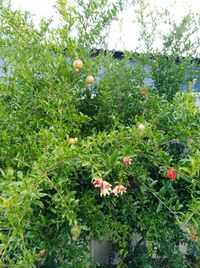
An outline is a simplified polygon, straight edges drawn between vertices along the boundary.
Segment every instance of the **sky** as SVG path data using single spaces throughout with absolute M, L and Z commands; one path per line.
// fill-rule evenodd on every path
M 112 23 L 109 30 L 109 35 L 107 39 L 108 45 L 108 49 L 123 50 L 134 50 L 138 45 L 137 41 L 139 34 L 139 28 L 135 22 L 133 18 L 134 10 L 130 8 L 123 11 L 119 16 L 119 20 Z M 57 19 L 54 7 L 56 0 L 11 0 L 13 9 L 17 9 L 28 10 L 34 15 L 34 21 L 37 26 L 42 17 L 48 18 L 53 16 L 55 25 L 57 23 Z M 151 8 L 155 9 L 166 8 L 170 8 L 171 14 L 176 21 L 180 21 L 181 17 L 188 12 L 189 8 L 189 4 L 192 11 L 200 13 L 200 0 L 176 0 L 176 4 L 174 4 L 174 0 L 149 0 Z M 160 28 L 163 32 L 168 30 L 166 25 L 162 24 L 164 25 L 160 25 Z M 155 45 L 158 49 L 162 49 L 159 39 Z

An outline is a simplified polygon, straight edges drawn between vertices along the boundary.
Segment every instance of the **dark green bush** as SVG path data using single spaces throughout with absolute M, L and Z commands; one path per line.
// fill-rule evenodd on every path
M 12 12 L 9 6 L 1 2 L 0 19 L 0 57 L 3 63 L 1 67 L 0 94 L 1 101 L 0 110 L 0 131 L 1 135 L 0 158 L 1 175 L 0 180 L 0 265 L 15 265 L 31 267 L 97 267 L 89 253 L 89 244 L 91 239 L 101 240 L 109 237 L 116 245 L 121 261 L 118 267 L 126 267 L 126 258 L 129 254 L 129 244 L 136 230 L 150 245 L 156 245 L 156 249 L 148 247 L 133 253 L 132 267 L 156 267 L 151 255 L 156 254 L 167 261 L 162 267 L 193 267 L 184 255 L 177 250 L 179 242 L 185 242 L 196 261 L 199 257 L 198 247 L 199 241 L 199 215 L 200 127 L 200 114 L 195 102 L 191 81 L 187 92 L 180 92 L 180 84 L 184 79 L 186 72 L 185 68 L 192 58 L 187 58 L 179 65 L 174 64 L 175 57 L 166 58 L 156 54 L 152 59 L 148 53 L 138 56 L 126 52 L 121 62 L 114 59 L 111 53 L 100 53 L 97 57 L 89 58 L 90 53 L 94 45 L 102 45 L 100 32 L 116 15 L 121 8 L 120 1 L 108 8 L 106 1 L 92 1 L 88 4 L 82 1 L 77 1 L 77 6 L 67 6 L 66 2 L 59 0 L 56 7 L 60 14 L 62 24 L 54 30 L 49 22 L 42 21 L 39 29 L 35 29 L 29 13 Z M 101 198 L 99 188 L 94 187 L 93 182 L 102 177 L 114 187 L 120 185 L 127 187 L 127 192 L 117 197 L 112 193 Z M 154 87 L 144 83 L 146 65 L 152 66 L 151 74 L 154 81 Z M 79 57 L 85 66 L 78 72 L 73 71 L 73 61 Z M 85 80 L 90 73 L 95 78 L 94 85 L 87 87 Z M 172 167 L 177 175 L 175 179 L 166 176 Z M 78 25 L 78 35 L 75 39 L 71 32 Z

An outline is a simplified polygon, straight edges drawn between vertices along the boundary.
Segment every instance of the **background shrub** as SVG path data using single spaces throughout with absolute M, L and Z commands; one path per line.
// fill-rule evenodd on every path
M 101 52 L 97 57 L 89 57 L 93 46 L 103 46 L 100 33 L 116 16 L 124 3 L 118 2 L 111 7 L 103 0 L 97 4 L 95 0 L 87 3 L 79 0 L 75 6 L 70 6 L 64 1 L 58 1 L 56 7 L 62 21 L 58 28 L 52 28 L 50 21 L 41 21 L 39 30 L 35 28 L 29 13 L 13 12 L 8 4 L 1 2 L 0 21 L 0 54 L 3 64 L 1 68 L 0 92 L 1 103 L 0 107 L 1 129 L 0 163 L 1 169 L 0 189 L 1 193 L 0 202 L 0 260 L 2 265 L 26 265 L 30 267 L 86 267 L 97 266 L 89 255 L 89 240 L 111 238 L 116 246 L 121 260 L 119 268 L 128 265 L 144 267 L 154 267 L 152 255 L 156 254 L 162 258 L 162 264 L 166 267 L 193 267 L 185 256 L 178 251 L 179 242 L 186 243 L 196 266 L 199 256 L 198 248 L 199 226 L 199 186 L 200 154 L 199 150 L 200 116 L 192 92 L 193 82 L 189 82 L 189 89 L 185 92 L 180 91 L 182 82 L 196 78 L 196 73 L 186 79 L 187 68 L 191 61 L 190 54 L 176 66 L 176 55 L 161 55 L 157 52 L 152 56 L 152 51 L 140 55 L 125 53 L 122 61 L 116 61 L 109 52 Z M 127 193 L 117 197 L 112 194 L 101 198 L 99 188 L 94 188 L 93 181 L 101 176 L 113 186 L 121 184 L 127 188 Z M 130 252 L 130 242 L 136 230 L 151 246 Z M 73 62 L 78 56 L 83 61 L 84 67 L 78 72 L 73 71 Z M 177 177 L 175 181 L 171 181 L 165 176 L 171 167 L 175 170 Z M 144 81 L 147 75 L 146 66 L 150 66 L 150 75 L 154 85 L 146 85 Z M 85 80 L 89 73 L 95 78 L 93 87 L 87 87 Z M 131 165 L 124 165 L 123 157 L 130 157 L 132 161 Z M 75 26 L 78 30 L 77 38 L 72 33 Z M 130 262 L 126 262 L 128 254 L 132 255 Z M 172 49 L 168 42 L 165 48 Z M 138 128 L 142 124 L 144 129 Z

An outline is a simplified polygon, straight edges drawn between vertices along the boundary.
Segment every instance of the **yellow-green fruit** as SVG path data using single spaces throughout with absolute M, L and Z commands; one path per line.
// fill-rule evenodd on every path
M 4 170 L 5 172 L 5 174 L 9 176 L 13 176 L 15 171 L 14 170 L 12 167 L 8 167 Z
M 92 85 L 94 82 L 94 77 L 92 75 L 88 75 L 86 79 L 86 84 L 88 85 Z
M 69 141 L 70 146 L 71 145 L 75 145 L 78 141 L 78 139 L 76 138 L 70 138 Z
M 79 71 L 83 68 L 83 63 L 80 59 L 76 59 L 73 63 L 73 66 L 74 70 L 78 72 Z
M 72 226 L 70 231 L 72 238 L 72 240 L 77 240 L 79 237 L 81 232 L 81 228 L 77 225 L 73 225 L 75 226 Z

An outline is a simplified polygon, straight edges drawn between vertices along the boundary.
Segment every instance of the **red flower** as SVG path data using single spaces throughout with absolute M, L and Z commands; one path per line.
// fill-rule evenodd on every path
M 124 157 L 123 159 L 123 163 L 126 165 L 131 165 L 132 161 L 133 160 L 129 157 Z
M 96 179 L 93 183 L 94 187 L 97 188 L 95 187 L 100 187 L 102 185 L 103 181 L 103 179 L 101 178 Z
M 93 184 L 95 188 L 98 187 L 99 187 L 101 192 L 100 195 L 100 196 L 104 195 L 102 196 L 110 195 L 111 190 L 112 192 L 111 185 L 111 184 L 106 181 L 103 180 L 103 178 L 100 178 L 96 179 L 93 183 Z
M 101 192 L 100 195 L 100 196 L 104 195 L 102 196 L 110 195 L 111 190 L 112 192 L 111 185 L 111 184 L 106 181 L 103 181 L 100 187 Z
M 197 240 L 196 236 L 192 235 L 190 235 L 190 239 L 193 241 L 196 241 Z
M 197 233 L 197 229 L 194 227 L 193 226 L 190 230 L 190 238 L 192 241 L 196 241 L 197 239 L 196 235 Z
M 177 175 L 176 174 L 175 170 L 172 168 L 170 168 L 167 173 L 166 175 L 168 179 L 169 178 L 170 181 L 175 181 Z
M 112 193 L 114 193 L 117 197 L 119 193 L 120 194 L 122 195 L 125 191 L 126 192 L 127 189 L 122 185 L 118 185 L 113 189 Z

